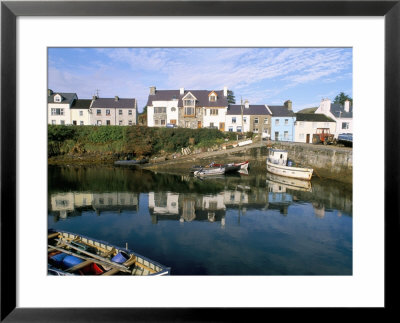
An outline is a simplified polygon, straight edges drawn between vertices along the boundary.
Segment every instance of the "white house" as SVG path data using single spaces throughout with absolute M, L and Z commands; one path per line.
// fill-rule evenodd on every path
M 228 91 L 226 87 L 222 91 L 194 90 L 185 90 L 183 87 L 178 90 L 158 90 L 153 85 L 150 89 L 147 105 L 147 125 L 151 127 L 165 127 L 170 124 L 188 128 L 216 127 L 224 132 L 225 128 L 225 116 L 228 105 L 227 96 Z
M 48 124 L 61 125 L 67 125 L 71 124 L 71 112 L 70 108 L 78 98 L 76 93 L 60 93 L 54 92 L 49 89 L 48 92 Z
M 343 105 L 336 103 L 331 103 L 331 100 L 327 99 L 323 99 L 320 104 L 319 108 L 315 112 L 315 114 L 323 114 L 329 117 L 335 121 L 336 125 L 335 138 L 337 138 L 339 134 L 344 133 L 353 133 L 353 107 L 347 99 Z
M 328 129 L 330 134 L 335 134 L 336 130 L 336 122 L 331 118 L 323 114 L 307 113 L 296 113 L 296 119 L 294 129 L 294 142 L 312 143 L 313 135 L 317 133 L 317 129 L 322 129 L 320 128 Z
M 90 116 L 89 111 L 92 101 L 93 100 L 87 99 L 79 99 L 74 101 L 74 102 L 70 108 L 71 114 L 71 123 L 74 125 L 90 125 Z

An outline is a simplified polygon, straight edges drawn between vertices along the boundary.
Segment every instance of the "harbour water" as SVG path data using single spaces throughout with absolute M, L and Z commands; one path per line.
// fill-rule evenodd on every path
M 78 233 L 116 245 L 130 248 L 136 252 L 171 268 L 171 275 L 352 275 L 352 185 L 313 177 L 311 183 L 294 181 L 261 172 L 254 172 L 250 169 L 248 173 L 204 179 L 192 178 L 188 173 L 184 175 L 171 175 L 124 167 L 64 167 L 48 166 L 48 227 Z

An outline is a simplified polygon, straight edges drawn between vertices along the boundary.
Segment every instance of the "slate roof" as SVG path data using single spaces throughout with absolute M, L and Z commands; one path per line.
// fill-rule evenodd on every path
M 71 109 L 89 109 L 90 105 L 92 101 L 91 99 L 77 99 L 79 100 L 75 100 L 75 101 L 71 107 Z
M 156 93 L 153 95 L 149 95 L 148 98 L 147 106 L 152 106 L 154 101 L 171 101 L 178 98 L 178 107 L 183 107 L 183 102 L 182 98 L 189 92 L 193 94 L 197 98 L 195 105 L 197 107 L 223 107 L 228 106 L 228 102 L 227 97 L 224 97 L 223 90 L 217 91 L 213 90 L 185 90 L 183 95 L 180 95 L 180 90 L 156 90 Z M 217 94 L 217 99 L 214 103 L 209 101 L 209 94 L 213 91 Z
M 305 113 L 296 113 L 296 121 L 301 121 L 320 122 L 335 122 L 334 120 L 330 118 L 323 114 Z
M 295 114 L 292 110 L 288 110 L 285 106 L 272 106 L 268 105 L 268 106 L 272 113 L 272 117 L 294 117 L 295 115 Z
M 114 98 L 97 98 L 97 99 L 93 101 L 92 107 L 93 109 L 98 108 L 118 108 L 116 109 L 130 108 L 132 109 L 136 107 L 135 103 L 136 99 L 132 98 L 132 99 L 123 98 L 119 98 L 117 102 Z
M 249 108 L 245 108 L 243 104 L 243 115 L 270 115 L 270 113 L 267 108 L 263 105 L 249 105 Z M 241 105 L 230 105 L 227 110 L 227 115 L 241 115 Z
M 352 118 L 353 116 L 353 108 L 351 104 L 350 105 L 349 113 L 344 110 L 344 106 L 338 103 L 332 103 L 331 106 L 330 111 L 335 117 L 340 118 L 338 117 L 345 118 Z
M 74 100 L 76 96 L 77 97 L 76 93 L 65 93 L 55 92 L 48 96 L 48 103 L 60 103 L 64 104 L 67 103 L 71 104 Z M 61 95 L 62 99 L 62 101 L 60 102 L 54 102 L 54 96 L 58 94 Z

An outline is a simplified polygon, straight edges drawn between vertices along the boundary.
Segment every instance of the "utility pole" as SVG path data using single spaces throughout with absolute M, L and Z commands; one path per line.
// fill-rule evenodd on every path
M 243 101 L 241 96 L 241 130 L 242 134 L 244 133 L 244 129 L 243 118 Z

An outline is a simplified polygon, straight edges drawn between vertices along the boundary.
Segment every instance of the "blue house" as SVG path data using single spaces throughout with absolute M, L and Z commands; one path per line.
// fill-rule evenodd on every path
M 292 102 L 289 100 L 284 103 L 284 106 L 273 106 L 267 105 L 272 114 L 271 121 L 271 140 L 280 141 L 290 141 L 290 142 L 294 141 L 294 137 L 295 133 L 294 129 L 295 125 L 296 117 L 295 113 L 292 110 Z

